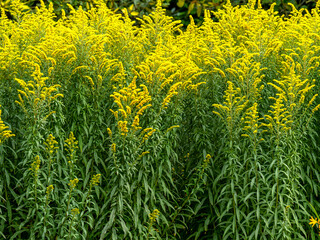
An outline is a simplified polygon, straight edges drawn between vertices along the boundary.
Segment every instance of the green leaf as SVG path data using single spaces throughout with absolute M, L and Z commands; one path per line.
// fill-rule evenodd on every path
M 100 236 L 100 240 L 104 239 L 105 236 L 107 231 L 111 228 L 114 223 L 114 221 L 116 214 L 116 208 L 114 208 L 111 213 L 109 219 L 108 223 L 105 226 L 102 231 Z
M 196 4 L 192 1 L 189 5 L 187 14 L 190 14 L 193 9 L 194 9 L 195 5 Z
M 178 0 L 177 5 L 180 9 L 181 8 L 184 6 L 185 0 Z
M 197 16 L 200 17 L 201 15 L 202 9 L 202 5 L 199 3 L 197 3 Z

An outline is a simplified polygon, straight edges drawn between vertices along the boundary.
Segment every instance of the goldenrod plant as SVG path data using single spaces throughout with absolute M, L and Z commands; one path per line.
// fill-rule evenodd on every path
M 319 82 L 320 58 L 319 40 L 320 2 L 311 10 L 297 9 L 289 4 L 291 11 L 285 17 L 278 14 L 275 2 L 267 10 L 261 1 L 250 0 L 248 4 L 233 6 L 229 0 L 215 12 L 203 9 L 203 23 L 199 25 L 191 15 L 190 24 L 185 28 L 166 13 L 163 0 L 156 1 L 151 14 L 133 18 L 134 7 L 117 12 L 102 0 L 93 0 L 78 8 L 69 3 L 67 11 L 54 9 L 55 4 L 42 1 L 32 10 L 23 1 L 11 0 L 2 5 L 0 21 L 0 220 L 0 238 L 9 239 L 254 239 L 314 239 L 318 236 L 319 218 L 316 214 L 320 205 L 319 130 L 320 86 Z M 180 8 L 185 8 L 188 1 L 179 1 Z M 199 4 L 191 9 L 191 13 L 201 8 Z

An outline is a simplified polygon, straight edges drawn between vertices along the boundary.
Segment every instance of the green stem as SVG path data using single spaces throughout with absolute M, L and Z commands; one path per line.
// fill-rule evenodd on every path
M 46 199 L 45 210 L 44 225 L 45 229 L 46 229 L 47 221 L 46 223 L 48 212 L 48 207 L 49 201 L 48 200 L 49 196 L 47 194 Z
M 81 221 L 84 215 L 87 205 L 88 201 L 87 203 L 87 200 L 90 195 L 92 189 L 92 185 L 90 183 L 90 187 L 87 195 L 85 199 L 85 203 L 82 214 L 78 222 L 82 222 Z
M 73 215 L 70 225 L 69 230 L 69 235 L 68 239 L 71 239 L 71 235 L 72 227 L 75 216 Z
M 60 229 L 62 229 L 62 227 L 64 224 L 67 218 L 68 214 L 68 212 L 70 204 L 71 197 L 72 189 L 70 188 L 68 201 L 67 206 L 65 217 L 61 225 Z
M 37 208 L 37 175 L 35 175 L 34 180 L 35 188 L 34 186 L 35 196 L 35 208 Z
M 48 183 L 51 183 L 50 179 L 51 181 L 51 175 L 50 177 L 51 171 L 51 162 L 52 164 L 51 155 L 49 158 L 48 172 L 47 185 L 47 186 L 51 185 Z

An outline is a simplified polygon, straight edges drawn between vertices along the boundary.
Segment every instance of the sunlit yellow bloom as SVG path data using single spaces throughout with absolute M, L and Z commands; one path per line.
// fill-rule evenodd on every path
M 313 228 L 315 224 L 316 224 L 320 225 L 320 219 L 314 218 L 312 217 L 314 216 L 311 216 L 309 224 L 312 225 Z
M 47 138 L 45 143 L 44 143 L 46 147 L 47 152 L 51 155 L 55 152 L 57 151 L 58 147 L 56 146 L 58 143 L 55 139 L 55 138 L 51 133 L 48 138 Z

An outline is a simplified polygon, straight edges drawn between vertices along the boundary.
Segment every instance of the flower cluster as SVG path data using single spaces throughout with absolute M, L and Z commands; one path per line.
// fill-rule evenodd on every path
M 51 133 L 48 138 L 47 138 L 45 143 L 44 143 L 46 147 L 47 152 L 51 155 L 55 152 L 56 152 L 58 148 L 57 146 L 58 142 L 56 141 L 54 136 Z
M 229 81 L 228 82 L 228 87 L 225 92 L 224 99 L 226 100 L 221 104 L 213 104 L 213 108 L 214 106 L 218 111 L 213 110 L 213 114 L 214 113 L 220 117 L 226 122 L 230 136 L 232 136 L 233 132 L 233 128 L 236 123 L 240 120 L 243 113 L 243 111 L 246 106 L 248 102 L 245 96 L 241 96 L 241 89 L 239 88 L 235 88 L 233 83 Z
M 9 130 L 9 127 L 5 125 L 1 117 L 2 111 L 0 108 L 0 145 L 3 144 L 4 141 L 11 137 L 15 136 L 16 135 L 12 134 L 12 132 L 13 131 Z M 1 104 L 0 106 L 1 108 Z
M 90 182 L 90 185 L 94 186 L 99 184 L 101 176 L 101 174 L 97 174 L 93 176 Z
M 79 214 L 80 212 L 81 211 L 77 208 L 75 208 L 71 210 L 72 215 L 75 216 Z
M 49 185 L 46 189 L 46 192 L 47 196 L 52 192 L 54 188 L 53 185 Z
M 141 141 L 146 141 L 148 138 L 152 136 L 155 131 L 156 133 L 156 129 L 148 128 L 147 128 L 142 132 L 148 132 L 143 136 L 143 140 Z
M 66 147 L 66 151 L 69 153 L 70 161 L 72 161 L 73 160 L 75 155 L 74 155 L 76 150 L 78 147 L 78 142 L 74 136 L 73 132 L 70 132 L 69 137 L 65 142 L 64 146 Z
M 139 125 L 141 116 L 147 108 L 151 107 L 151 98 L 148 90 L 145 85 L 140 85 L 139 89 L 136 84 L 136 79 L 135 77 L 128 87 L 122 88 L 119 92 L 115 92 L 110 96 L 114 99 L 114 103 L 118 106 L 118 110 L 114 111 L 110 110 L 114 115 L 118 121 L 118 129 L 122 136 L 126 136 L 129 131 L 129 125 L 131 131 L 134 132 L 141 129 Z
M 20 99 L 15 102 L 20 105 L 28 116 L 30 114 L 27 109 L 31 105 L 32 112 L 35 119 L 47 119 L 50 115 L 54 113 L 54 111 L 48 111 L 51 102 L 60 97 L 63 97 L 63 94 L 59 93 L 54 93 L 57 92 L 60 85 L 58 84 L 47 86 L 46 82 L 48 79 L 48 77 L 43 77 L 43 73 L 40 70 L 40 66 L 37 64 L 34 65 L 35 69 L 34 72 L 31 76 L 35 79 L 32 81 L 25 82 L 27 81 L 17 78 L 15 79 L 21 87 L 23 89 L 18 89 L 18 98 Z
M 160 211 L 157 209 L 156 209 L 151 213 L 149 214 L 149 218 L 151 223 L 153 224 L 157 219 L 160 215 Z
M 75 188 L 79 181 L 78 178 L 76 178 L 72 180 L 71 179 L 68 185 L 70 186 L 70 191 L 71 191 Z
M 247 137 L 254 141 L 256 141 L 259 133 L 259 130 L 262 125 L 262 124 L 258 122 L 260 121 L 264 118 L 259 118 L 258 107 L 258 103 L 255 102 L 252 107 L 248 108 L 246 112 L 246 116 L 241 120 L 246 124 L 243 129 L 246 133 L 244 134 L 242 134 L 242 136 Z
M 40 164 L 41 162 L 38 154 L 35 158 L 35 159 L 31 165 L 31 168 L 28 170 L 31 170 L 35 178 L 36 177 L 38 176 L 38 174 L 40 168 Z

